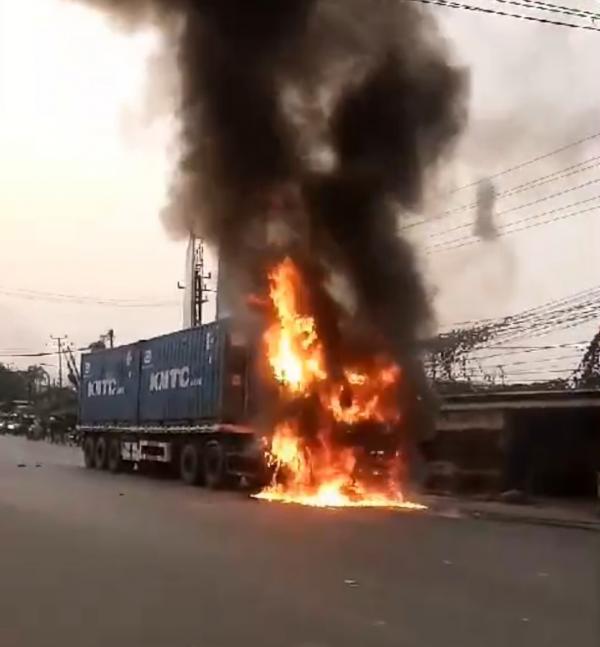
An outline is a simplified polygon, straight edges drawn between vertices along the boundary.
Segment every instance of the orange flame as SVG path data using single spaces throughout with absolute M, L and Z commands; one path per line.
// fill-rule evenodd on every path
M 270 297 L 277 313 L 277 321 L 270 327 L 265 336 L 267 356 L 276 380 L 287 387 L 292 393 L 304 392 L 313 382 L 325 380 L 327 376 L 324 366 L 324 356 L 323 349 L 318 339 L 314 317 L 298 314 L 297 293 L 300 286 L 298 273 L 291 259 L 287 258 L 270 273 Z
M 301 398 L 314 394 L 318 395 L 320 428 L 318 435 L 309 445 L 303 438 L 298 420 L 283 420 L 274 431 L 267 458 L 274 471 L 273 482 L 255 497 L 260 499 L 322 507 L 387 507 L 413 509 L 425 509 L 422 505 L 405 501 L 389 466 L 390 476 L 383 485 L 369 485 L 357 475 L 357 457 L 355 448 L 340 446 L 332 438 L 336 425 L 345 425 L 352 429 L 356 424 L 369 422 L 398 425 L 401 419 L 397 403 L 396 391 L 401 375 L 400 367 L 379 357 L 370 370 L 347 366 L 343 372 L 344 378 L 338 381 L 330 379 L 326 369 L 325 354 L 314 317 L 300 310 L 300 296 L 306 293 L 300 273 L 291 258 L 286 258 L 269 273 L 270 287 L 269 294 L 276 319 L 264 335 L 266 355 L 274 377 L 288 398 Z

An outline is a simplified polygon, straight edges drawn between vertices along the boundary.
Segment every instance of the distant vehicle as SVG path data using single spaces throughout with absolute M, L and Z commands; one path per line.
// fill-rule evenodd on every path
M 5 414 L 0 421 L 0 433 L 16 435 L 26 435 L 29 427 L 32 423 L 34 419 L 34 416 L 27 414 L 12 413 L 10 414 Z
M 18 422 L 16 432 L 17 435 L 26 436 L 31 436 L 31 431 L 36 423 L 37 419 L 33 414 L 18 414 L 17 417 Z

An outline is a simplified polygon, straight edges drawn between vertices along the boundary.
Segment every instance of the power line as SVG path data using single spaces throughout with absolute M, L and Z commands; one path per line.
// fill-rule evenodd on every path
M 34 358 L 49 357 L 57 355 L 56 351 L 39 351 L 41 352 L 17 353 L 0 353 L 0 358 L 15 358 L 13 359 L 22 358 L 24 359 L 29 358 Z M 81 347 L 83 348 L 71 349 L 75 352 L 84 352 L 89 351 L 89 347 Z
M 51 357 L 56 355 L 56 351 L 52 352 L 30 353 L 17 354 L 7 353 L 9 354 L 0 353 L 0 358 L 20 359 L 33 358 Z
M 580 314 L 575 315 L 558 323 L 553 324 L 545 327 L 540 327 L 533 333 L 529 330 L 522 331 L 514 336 L 509 338 L 509 341 L 512 341 L 525 338 L 535 338 L 546 335 L 552 332 L 562 331 L 581 326 L 594 320 L 598 320 L 600 312 L 600 310 L 597 306 L 595 310 L 587 313 L 583 316 Z
M 497 236 L 501 237 L 531 229 L 540 226 L 554 223 L 559 221 L 588 213 L 599 209 L 600 205 L 596 205 L 592 207 L 539 222 L 534 222 L 522 227 L 511 229 L 499 229 Z M 450 251 L 482 242 L 481 240 L 469 237 L 465 237 L 454 240 L 448 241 L 446 243 L 439 243 L 424 250 L 429 255 L 435 250 L 442 252 Z M 536 220 L 538 218 L 570 208 L 576 205 L 596 199 L 600 199 L 600 195 L 595 197 L 569 205 L 551 210 L 510 223 L 510 225 L 514 225 Z
M 600 19 L 600 14 L 583 9 L 550 3 L 540 0 L 522 0 L 526 6 L 531 6 L 531 8 L 538 8 L 544 10 L 561 13 L 564 13 L 593 19 Z M 495 0 L 496 2 L 503 3 L 509 2 L 509 0 Z
M 582 360 L 585 350 L 583 348 L 580 353 L 573 353 L 556 357 L 551 357 L 535 359 L 530 359 L 516 360 L 507 362 L 501 361 L 492 363 L 487 367 L 492 368 L 502 367 L 500 368 L 504 369 L 510 368 L 516 366 L 536 366 L 540 365 L 552 367 L 555 363 L 560 363 L 566 360 Z M 485 357 L 475 356 L 471 358 L 475 361 L 488 360 L 492 357 Z M 428 366 L 432 366 L 431 362 Z
M 440 337 L 437 351 L 435 345 L 429 353 L 431 367 L 442 366 L 450 360 L 450 365 L 459 366 L 458 362 L 463 362 L 463 371 L 465 366 L 464 362 L 488 363 L 493 360 L 511 355 L 526 355 L 546 349 L 569 348 L 573 351 L 585 352 L 586 342 L 572 342 L 568 344 L 555 344 L 544 346 L 518 346 L 512 351 L 508 345 L 519 339 L 526 338 L 531 339 L 554 332 L 580 326 L 592 321 L 598 321 L 600 317 L 600 285 L 564 298 L 554 300 L 542 305 L 505 318 L 474 323 L 472 330 L 481 330 L 485 334 L 479 339 L 475 336 L 471 345 L 463 349 L 455 343 L 461 343 L 461 337 L 452 332 Z M 526 363 L 550 362 L 559 360 L 555 355 L 547 358 L 530 360 Z M 444 359 L 444 351 L 449 351 L 450 355 Z M 469 333 L 469 328 L 462 328 L 463 332 Z M 512 361 L 518 361 L 522 358 L 516 357 Z M 469 344 L 467 336 L 464 341 Z
M 575 370 L 571 368 L 557 368 L 555 369 L 544 369 L 534 370 L 514 371 L 510 373 L 508 377 L 512 376 L 525 375 L 536 375 L 559 374 L 572 374 Z
M 447 332 L 441 334 L 439 339 L 452 338 L 455 331 L 483 328 L 488 328 L 492 330 L 505 329 L 544 318 L 547 319 L 549 313 L 567 309 L 581 309 L 585 304 L 594 303 L 595 299 L 600 299 L 600 285 L 566 296 L 552 300 L 542 304 L 504 317 L 493 319 L 472 319 L 452 323 L 445 327 Z M 532 346 L 517 346 L 510 348 L 520 350 L 530 348 Z M 547 348 L 547 346 L 542 346 L 541 348 Z
M 546 184 L 553 183 L 571 176 L 597 168 L 600 164 L 600 154 L 578 163 L 548 174 L 540 176 L 506 190 L 496 195 L 496 199 L 506 198 L 530 190 L 536 189 Z M 428 225 L 435 222 L 445 219 L 456 213 L 472 210 L 479 206 L 479 202 L 476 201 L 469 204 L 463 204 L 430 217 L 424 217 L 420 220 L 406 225 L 400 228 L 401 231 L 424 225 Z M 448 230 L 444 231 L 439 233 L 444 233 Z
M 526 336 L 539 336 L 533 334 L 548 328 L 556 327 L 576 321 L 582 321 L 595 317 L 600 309 L 600 299 L 596 298 L 577 303 L 550 311 L 541 311 L 518 317 L 510 318 L 495 326 L 495 335 L 496 345 L 517 339 Z
M 494 180 L 510 173 L 521 169 L 570 149 L 581 145 L 595 139 L 600 138 L 600 130 L 582 138 L 553 150 L 507 168 L 488 177 L 489 180 Z M 475 181 L 468 184 L 464 185 L 452 190 L 451 194 L 477 185 L 480 181 Z M 408 0 L 411 1 L 421 1 L 419 0 Z
M 529 15 L 519 14 L 496 9 L 477 6 L 451 0 L 407 0 L 411 2 L 419 2 L 423 4 L 434 5 L 453 9 L 457 9 L 506 17 L 510 17 L 527 21 L 536 22 L 551 25 L 585 30 L 587 31 L 600 32 L 600 28 L 589 25 L 583 25 Z
M 600 182 L 600 177 L 556 192 L 549 195 L 546 195 L 529 202 L 519 204 L 513 207 L 508 208 L 498 212 L 495 217 L 505 216 L 504 215 L 530 207 L 567 194 L 582 188 L 584 188 Z M 472 228 L 473 224 L 469 222 L 458 225 L 442 231 L 429 234 L 426 239 L 430 239 L 456 231 Z M 513 221 L 505 224 L 504 227 L 507 227 L 522 221 Z M 567 206 L 575 206 L 583 203 L 585 201 L 580 201 Z M 594 199 L 600 198 L 600 195 L 587 199 L 588 202 Z
M 556 298 L 536 306 L 512 314 L 504 317 L 496 318 L 486 318 L 474 320 L 467 320 L 453 323 L 445 327 L 453 329 L 462 328 L 466 326 L 475 327 L 492 324 L 497 325 L 501 324 L 509 320 L 513 320 L 519 317 L 523 317 L 527 315 L 543 312 L 549 309 L 549 308 L 571 304 L 585 298 L 596 296 L 600 296 L 600 285 L 597 285 L 563 297 Z
M 562 344 L 539 346 L 527 346 L 515 347 L 500 345 L 491 345 L 482 349 L 484 352 L 488 350 L 493 351 L 492 354 L 487 354 L 481 355 L 481 350 L 477 349 L 475 351 L 478 359 L 488 360 L 495 359 L 499 357 L 504 357 L 521 356 L 551 351 L 555 351 L 572 349 L 584 351 L 587 345 L 589 345 L 589 340 L 579 342 L 575 342 L 571 344 Z
M 35 301 L 43 301 L 57 303 L 72 303 L 80 305 L 107 306 L 118 308 L 147 308 L 170 307 L 180 304 L 176 301 L 160 301 L 150 302 L 122 299 L 97 298 L 78 295 L 45 292 L 22 289 L 12 289 L 0 288 L 0 294 L 13 298 Z
M 550 357 L 535 359 L 530 359 L 518 360 L 507 362 L 499 362 L 498 364 L 504 368 L 509 368 L 515 366 L 526 366 L 547 365 L 568 360 L 579 359 L 583 358 L 584 348 L 581 353 L 573 353 L 556 357 Z M 478 358 L 476 359 L 492 359 L 490 358 Z
M 501 4 L 517 6 L 531 10 L 536 10 L 549 12 L 561 15 L 565 15 L 591 19 L 594 20 L 600 19 L 600 15 L 589 11 L 572 7 L 567 7 L 563 5 L 558 5 L 542 1 L 532 0 L 492 0 L 495 2 Z

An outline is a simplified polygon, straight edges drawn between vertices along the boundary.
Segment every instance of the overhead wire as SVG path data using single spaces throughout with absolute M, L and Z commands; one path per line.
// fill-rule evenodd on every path
M 589 11 L 582 8 L 572 7 L 564 5 L 559 5 L 555 3 L 549 3 L 542 0 L 521 0 L 528 5 L 536 5 L 540 7 L 545 7 L 551 10 L 562 10 L 562 12 L 572 12 L 582 16 L 589 17 L 593 19 L 600 19 L 600 14 L 595 12 Z M 496 0 L 497 2 L 501 2 L 503 0 Z
M 57 351 L 36 351 L 38 352 L 18 353 L 0 353 L 0 358 L 31 358 L 48 357 L 52 357 L 57 355 Z M 70 348 L 71 352 L 85 352 L 90 350 L 89 347 L 82 347 L 78 348 Z
M 600 131 L 598 131 L 567 144 L 540 155 L 504 169 L 487 177 L 490 180 L 494 180 L 511 173 L 522 169 L 526 167 L 559 154 L 565 151 L 589 142 L 600 137 Z M 472 188 L 478 184 L 480 180 L 477 180 L 458 187 L 450 191 L 449 194 L 453 194 L 468 188 Z M 411 1 L 420 1 L 418 0 L 408 0 Z
M 567 194 L 587 187 L 600 182 L 600 178 L 594 178 L 585 182 L 541 197 L 529 202 L 520 204 L 498 212 L 495 217 L 502 216 L 509 213 L 530 207 Z M 468 229 L 474 227 L 471 221 L 466 223 L 462 223 L 453 227 L 429 234 L 424 238 L 426 240 L 451 233 L 463 229 Z M 479 207 L 478 202 L 473 205 L 468 207 L 468 209 Z M 508 226 L 514 223 L 509 222 L 504 226 Z M 531 188 L 537 188 L 542 185 L 537 185 Z M 597 165 L 600 166 L 600 161 Z
M 550 332 L 568 327 L 575 322 L 582 324 L 594 319 L 600 315 L 600 301 L 592 305 L 588 304 L 581 308 L 572 308 L 558 313 L 554 313 L 550 316 L 527 320 L 511 322 L 503 327 L 499 327 L 494 338 L 496 347 L 503 343 L 508 343 L 525 338 L 535 338 Z M 486 345 L 484 341 L 479 347 Z
M 178 301 L 148 301 L 89 297 L 81 295 L 64 294 L 22 289 L 9 289 L 0 287 L 0 294 L 11 298 L 15 298 L 33 301 L 43 301 L 55 303 L 72 303 L 80 305 L 107 306 L 118 308 L 148 308 L 169 307 L 178 305 Z
M 590 341 L 578 341 L 559 344 L 510 346 L 513 342 L 524 338 L 531 339 L 570 328 L 579 327 L 587 323 L 600 320 L 600 285 L 568 296 L 556 299 L 513 315 L 495 320 L 473 321 L 473 327 L 489 328 L 489 337 L 479 342 L 475 339 L 472 347 L 462 352 L 452 362 L 460 373 L 488 375 L 501 370 L 503 380 L 509 380 L 522 373 L 521 368 L 530 369 L 529 374 L 550 375 L 556 369 L 575 375 Z M 426 360 L 426 366 L 434 376 L 444 365 L 440 363 L 439 352 L 433 349 Z M 576 366 L 562 368 L 561 362 L 578 360 Z M 449 332 L 448 337 L 451 349 L 453 334 Z M 566 353 L 556 354 L 561 349 L 568 349 Z M 548 354 L 544 357 L 539 357 L 543 350 Z M 532 360 L 530 353 L 537 353 Z M 467 333 L 470 328 L 463 328 Z
M 562 20 L 554 20 L 538 16 L 522 14 L 491 8 L 468 4 L 463 2 L 457 2 L 453 0 L 405 0 L 411 2 L 416 2 L 428 5 L 435 5 L 447 8 L 476 12 L 505 17 L 509 17 L 526 21 L 535 22 L 550 25 L 584 30 L 594 32 L 600 32 L 600 28 L 592 25 L 585 25 L 569 22 Z
M 590 201 L 600 199 L 600 195 L 573 204 L 557 208 L 516 221 L 510 225 L 516 225 L 530 222 L 528 225 L 516 228 L 499 229 L 497 236 L 502 237 L 510 235 L 541 226 L 555 223 L 567 219 L 590 213 L 599 209 L 600 205 L 596 205 L 588 208 L 571 213 L 538 222 L 531 222 L 539 218 L 559 212 Z M 426 255 L 431 255 L 435 249 L 438 252 L 447 252 L 483 242 L 476 238 L 468 237 L 464 237 L 454 240 L 435 244 L 425 249 Z
M 543 312 L 555 306 L 564 305 L 575 302 L 582 298 L 594 295 L 600 295 L 600 284 L 566 296 L 553 299 L 536 306 L 502 317 L 494 318 L 474 319 L 451 323 L 447 328 L 455 329 L 467 326 L 471 327 L 485 325 L 492 323 L 497 324 L 530 314 Z
M 563 189 L 549 195 L 545 195 L 530 202 L 520 204 L 510 208 L 498 212 L 495 217 L 497 217 L 535 205 L 566 194 L 570 193 L 579 189 L 587 187 L 600 182 L 600 178 L 594 178 L 580 184 Z M 464 229 L 472 228 L 472 222 L 467 223 L 463 223 L 441 231 L 432 233 L 426 236 L 425 240 L 433 238 L 456 231 Z M 513 224 L 509 222 L 506 226 Z M 479 203 L 475 203 L 476 208 Z
M 600 19 L 600 14 L 581 9 L 574 7 L 569 7 L 562 5 L 558 5 L 542 1 L 532 0 L 491 0 L 494 2 L 500 4 L 516 6 L 530 10 L 535 10 L 557 14 L 591 19 L 592 21 Z
M 511 188 L 505 190 L 495 196 L 497 200 L 519 194 L 527 191 L 536 189 L 547 184 L 555 182 L 592 169 L 600 166 L 600 155 L 597 155 L 578 163 L 542 176 L 533 179 Z M 479 201 L 457 206 L 430 217 L 423 217 L 420 221 L 409 223 L 400 227 L 400 231 L 403 231 L 424 225 L 428 225 L 447 218 L 457 213 L 473 210 L 479 206 Z M 448 231 L 444 229 L 444 233 Z

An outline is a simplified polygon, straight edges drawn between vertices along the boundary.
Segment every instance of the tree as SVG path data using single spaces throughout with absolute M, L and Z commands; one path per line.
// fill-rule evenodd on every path
M 0 363 L 0 401 L 8 402 L 15 400 L 23 400 L 28 399 L 28 394 L 27 381 L 24 376 L 23 372 L 15 371 Z

